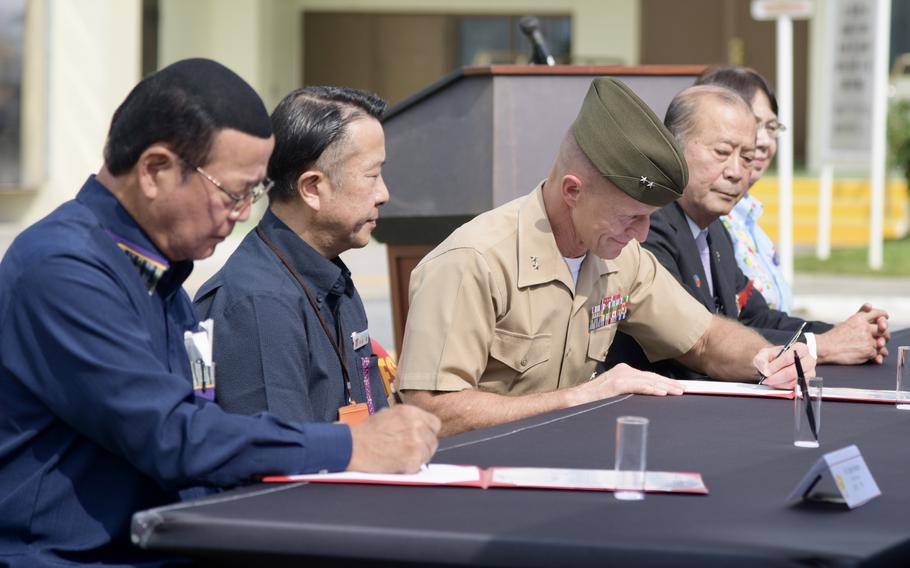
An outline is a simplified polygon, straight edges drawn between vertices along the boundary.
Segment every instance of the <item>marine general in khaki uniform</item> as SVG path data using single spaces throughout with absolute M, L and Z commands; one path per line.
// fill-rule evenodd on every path
M 611 78 L 595 79 L 574 124 L 564 138 L 549 177 L 530 194 L 477 217 L 459 229 L 423 259 L 411 275 L 409 312 L 398 375 L 399 387 L 406 401 L 433 411 L 443 420 L 443 435 L 488 426 L 625 393 L 661 395 L 683 393 L 681 382 L 621 365 L 594 377 L 595 365 L 604 359 L 618 328 L 637 339 L 651 360 L 675 358 L 714 377 L 740 380 L 766 376 L 766 384 L 791 389 L 796 377 L 792 352 L 776 359 L 777 351 L 760 336 L 731 320 L 715 317 L 689 295 L 638 241 L 646 239 L 651 213 L 680 196 L 687 183 L 687 168 L 681 149 L 650 109 L 625 85 Z M 810 376 L 815 364 L 803 347 L 797 347 Z

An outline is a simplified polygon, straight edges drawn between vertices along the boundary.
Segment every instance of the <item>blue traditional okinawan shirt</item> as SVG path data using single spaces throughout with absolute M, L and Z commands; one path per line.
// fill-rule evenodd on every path
M 785 278 L 774 243 L 757 223 L 763 212 L 763 206 L 761 202 L 747 194 L 736 206 L 729 215 L 721 217 L 721 221 L 733 240 L 737 263 L 745 275 L 753 281 L 754 288 L 760 292 L 770 308 L 789 313 L 792 309 L 792 290 Z
M 265 413 L 251 417 L 228 414 L 217 405 L 194 394 L 183 336 L 198 323 L 182 284 L 192 269 L 192 262 L 169 262 L 112 194 L 92 176 L 76 197 L 18 236 L 0 263 L 0 566 L 25 567 L 88 564 L 95 566 L 155 566 L 166 562 L 131 545 L 129 534 L 132 513 L 181 499 L 181 490 L 192 486 L 227 487 L 255 480 L 257 474 L 345 469 L 352 450 L 349 427 L 331 424 L 295 424 Z

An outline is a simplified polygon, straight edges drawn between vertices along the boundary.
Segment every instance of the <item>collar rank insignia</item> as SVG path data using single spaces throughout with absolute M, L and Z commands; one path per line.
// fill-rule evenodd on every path
M 610 296 L 606 296 L 598 303 L 591 307 L 591 315 L 589 331 L 594 331 L 623 320 L 627 319 L 629 311 L 629 294 L 618 293 Z

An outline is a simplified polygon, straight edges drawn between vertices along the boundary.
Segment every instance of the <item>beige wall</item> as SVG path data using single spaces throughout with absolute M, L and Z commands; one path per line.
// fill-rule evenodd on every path
M 416 0 L 160 0 L 159 67 L 186 57 L 198 56 L 213 57 L 234 69 L 257 89 L 270 109 L 287 93 L 301 84 L 302 56 L 302 39 L 301 12 L 310 11 L 435 14 L 567 13 L 573 16 L 573 56 L 576 61 L 614 61 L 635 65 L 639 59 L 638 24 L 639 4 L 637 0 L 461 0 L 446 3 Z M 338 44 L 326 45 L 325 49 L 340 49 L 344 47 L 340 39 Z
M 639 10 L 639 0 L 459 0 L 451 2 L 429 2 L 425 0 L 296 0 L 300 10 L 343 12 L 356 11 L 376 13 L 389 12 L 464 14 L 571 14 L 573 23 L 572 56 L 576 63 L 612 61 L 630 65 L 638 64 L 639 58 L 638 24 Z
M 7 227 L 25 227 L 74 195 L 85 178 L 101 166 L 103 144 L 112 113 L 140 77 L 142 0 L 30 0 L 27 26 L 25 76 L 26 132 L 24 143 L 27 187 L 0 194 L 0 221 Z M 217 59 L 238 72 L 261 93 L 269 109 L 301 82 L 302 58 L 301 13 L 308 10 L 466 14 L 569 13 L 573 18 L 573 55 L 578 61 L 611 59 L 634 65 L 638 60 L 638 0 L 461 0 L 445 4 L 423 0 L 160 0 L 159 67 L 186 57 L 201 56 Z M 339 49 L 340 44 L 325 47 Z
M 159 0 L 159 47 L 158 60 L 159 68 L 188 57 L 205 57 L 215 59 L 231 68 L 261 92 L 269 67 L 267 56 L 270 52 L 263 45 L 264 30 L 262 25 L 273 4 L 281 4 L 275 0 Z
M 0 221 L 23 227 L 45 215 L 62 202 L 73 197 L 86 177 L 101 165 L 103 146 L 110 118 L 117 106 L 139 78 L 141 0 L 33 0 L 28 3 L 26 48 L 24 71 L 26 107 L 24 111 L 26 130 L 30 131 L 23 141 L 28 185 L 19 191 L 0 195 Z

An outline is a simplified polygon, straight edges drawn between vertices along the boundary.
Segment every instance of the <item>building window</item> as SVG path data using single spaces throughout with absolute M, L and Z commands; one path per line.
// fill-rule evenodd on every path
M 23 74 L 23 47 L 26 0 L 3 0 L 0 4 L 0 187 L 19 187 L 21 180 L 21 160 L 22 156 L 21 123 L 22 80 Z
M 529 62 L 532 50 L 529 40 L 519 29 L 520 16 L 458 16 L 457 27 L 458 48 L 457 61 L 459 66 L 502 64 L 524 64 Z M 571 18 L 567 16 L 538 16 L 545 43 L 558 63 L 569 63 L 571 54 Z

